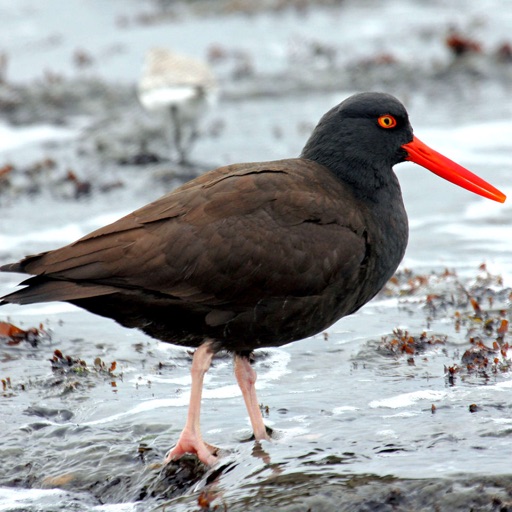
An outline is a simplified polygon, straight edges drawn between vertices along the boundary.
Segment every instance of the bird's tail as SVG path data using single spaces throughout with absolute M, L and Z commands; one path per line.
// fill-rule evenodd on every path
M 0 298 L 0 305 L 7 304 L 19 304 L 21 305 L 44 302 L 65 301 L 76 300 L 103 295 L 113 294 L 117 291 L 115 287 L 90 283 L 80 283 L 67 281 L 59 279 L 54 279 L 43 275 L 29 278 L 21 283 L 24 288 Z M 1 270 L 12 271 L 7 269 L 8 265 L 1 267 Z M 12 264 L 14 272 L 17 264 Z

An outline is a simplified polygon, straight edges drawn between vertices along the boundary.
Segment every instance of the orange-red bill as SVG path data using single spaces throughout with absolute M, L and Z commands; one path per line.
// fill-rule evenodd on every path
M 441 177 L 459 186 L 482 196 L 503 203 L 506 199 L 506 195 L 484 180 L 458 164 L 432 149 L 414 136 L 412 141 L 402 146 L 409 155 L 405 158 L 422 166 Z

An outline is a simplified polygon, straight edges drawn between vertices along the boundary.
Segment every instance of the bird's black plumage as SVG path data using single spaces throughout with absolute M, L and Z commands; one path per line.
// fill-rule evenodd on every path
M 215 339 L 220 347 L 235 351 L 248 351 L 260 347 L 281 345 L 319 332 L 346 314 L 353 313 L 377 293 L 399 265 L 407 243 L 407 222 L 399 185 L 391 166 L 405 159 L 402 145 L 413 139 L 405 108 L 390 95 L 369 93 L 353 96 L 325 114 L 309 139 L 299 159 L 233 165 L 217 169 L 190 182 L 158 200 L 64 248 L 23 259 L 20 263 L 2 266 L 2 270 L 36 275 L 23 283 L 27 287 L 3 298 L 3 303 L 25 303 L 64 300 L 100 315 L 110 317 L 127 327 L 137 327 L 156 338 L 173 343 L 197 346 L 206 338 Z M 401 124 L 394 130 L 383 130 L 376 122 L 381 114 L 393 114 Z
M 216 463 L 216 450 L 201 439 L 199 420 L 203 378 L 216 351 L 226 349 L 234 352 L 235 374 L 245 401 L 256 440 L 268 439 L 255 391 L 256 376 L 247 357 L 256 348 L 282 345 L 321 332 L 342 317 L 358 310 L 382 288 L 398 267 L 407 245 L 408 225 L 399 184 L 392 166 L 409 159 L 460 185 L 502 203 L 506 197 L 495 188 L 414 138 L 404 106 L 387 94 L 365 93 L 350 97 L 324 115 L 298 158 L 269 162 L 237 164 L 213 170 L 110 225 L 104 227 L 67 246 L 5 265 L 0 270 L 30 274 L 22 289 L 3 297 L 2 302 L 24 304 L 48 301 L 66 301 L 167 342 L 196 347 L 193 359 L 191 395 L 187 422 L 175 447 L 168 453 L 167 462 L 192 451 L 206 464 Z

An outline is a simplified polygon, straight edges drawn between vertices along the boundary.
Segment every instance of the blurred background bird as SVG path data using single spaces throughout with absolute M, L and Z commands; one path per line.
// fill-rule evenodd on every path
M 163 117 L 168 128 L 171 148 L 171 156 L 180 164 L 187 164 L 190 151 L 199 134 L 198 128 L 200 119 L 215 102 L 218 90 L 216 80 L 213 73 L 207 64 L 191 57 L 178 54 L 168 49 L 162 48 L 153 48 L 147 51 L 142 78 L 139 83 L 138 93 L 140 102 L 148 111 L 157 113 Z

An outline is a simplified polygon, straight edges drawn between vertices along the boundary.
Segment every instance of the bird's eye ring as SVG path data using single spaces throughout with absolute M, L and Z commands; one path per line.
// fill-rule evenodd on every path
M 383 115 L 378 118 L 378 122 L 379 126 L 386 129 L 393 128 L 397 126 L 397 121 L 394 116 L 387 114 L 388 115 Z

